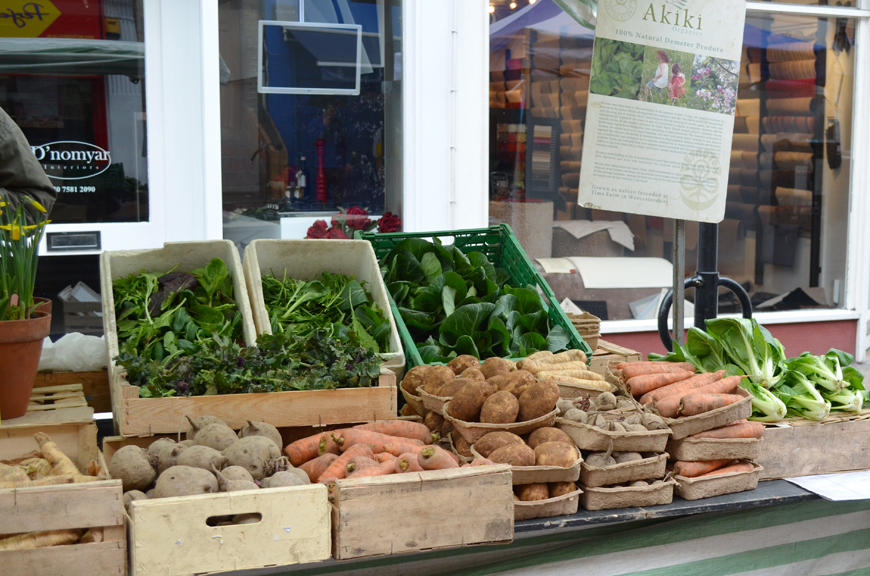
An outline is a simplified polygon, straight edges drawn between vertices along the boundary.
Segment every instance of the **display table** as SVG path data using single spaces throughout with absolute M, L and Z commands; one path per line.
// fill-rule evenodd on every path
M 500 574 L 571 575 L 576 574 L 654 576 L 732 574 L 773 575 L 861 573 L 859 569 L 870 567 L 870 501 L 828 502 L 784 480 L 759 483 L 757 490 L 689 502 L 675 496 L 672 505 L 593 512 L 582 510 L 573 516 L 517 522 L 515 540 L 511 545 L 473 547 L 346 562 L 328 561 L 291 568 L 237 572 L 246 576 L 273 574 L 303 575 L 338 574 L 393 576 L 403 575 L 424 576 L 446 573 L 468 575 Z M 473 513 L 473 503 L 469 503 L 469 513 Z

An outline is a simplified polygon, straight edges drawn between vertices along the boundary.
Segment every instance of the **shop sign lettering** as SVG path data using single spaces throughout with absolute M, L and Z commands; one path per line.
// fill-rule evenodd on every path
M 9 0 L 0 2 L 0 37 L 39 37 L 61 14 L 50 0 L 41 0 L 37 2 L 27 2 Z
M 106 171 L 111 163 L 111 153 L 95 144 L 77 141 L 57 141 L 31 147 L 34 154 L 51 179 L 64 180 L 81 180 L 98 175 Z

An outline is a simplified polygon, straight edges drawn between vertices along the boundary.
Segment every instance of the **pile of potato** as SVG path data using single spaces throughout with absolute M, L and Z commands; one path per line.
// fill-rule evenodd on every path
M 606 392 L 592 398 L 585 396 L 569 400 L 561 399 L 556 403 L 561 417 L 569 421 L 586 424 L 607 432 L 642 432 L 668 429 L 667 423 L 648 405 L 642 407 L 630 398 L 623 396 L 616 396 L 612 393 Z
M 463 355 L 454 359 L 447 365 L 423 365 L 412 368 L 402 380 L 402 388 L 411 395 L 419 396 L 421 388 L 428 394 L 441 398 L 449 398 L 448 415 L 460 421 L 496 424 L 508 424 L 536 419 L 553 411 L 559 396 L 559 386 L 552 380 L 537 380 L 531 372 L 516 368 L 516 363 L 500 358 L 488 358 L 482 364 L 473 356 Z M 426 414 L 423 421 L 433 430 L 440 425 L 441 435 L 447 435 L 439 416 Z
M 304 471 L 294 468 L 281 453 L 282 437 L 275 427 L 263 422 L 249 422 L 237 433 L 216 417 L 203 416 L 190 421 L 192 428 L 185 440 L 178 442 L 169 438 L 158 438 L 145 449 L 135 445 L 127 445 L 116 451 L 108 464 L 110 477 L 122 480 L 125 507 L 135 500 L 310 484 L 310 480 Z

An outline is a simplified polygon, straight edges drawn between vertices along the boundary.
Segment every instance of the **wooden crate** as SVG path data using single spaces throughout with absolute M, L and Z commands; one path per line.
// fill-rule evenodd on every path
M 88 405 L 92 407 L 96 412 L 112 412 L 112 407 L 108 373 L 107 369 L 98 371 L 81 372 L 61 371 L 44 371 L 38 373 L 35 383 L 35 388 L 76 384 L 80 384 Z
M 114 421 L 117 432 L 124 437 L 147 436 L 188 430 L 190 426 L 184 416 L 214 415 L 237 430 L 249 419 L 266 421 L 278 427 L 304 426 L 372 421 L 395 418 L 397 411 L 397 393 L 395 373 L 383 372 L 377 386 L 369 388 L 184 397 L 139 398 L 139 387 L 128 384 L 123 368 L 111 361 L 109 372 Z M 165 271 L 177 266 L 179 270 L 188 270 L 207 265 L 213 257 L 222 257 L 232 275 L 235 299 L 242 314 L 246 342 L 250 347 L 256 344 L 256 333 L 242 267 L 236 247 L 229 241 L 215 241 L 166 243 L 163 248 L 134 251 L 103 252 L 100 259 L 102 291 L 106 338 L 110 359 L 118 355 L 118 344 L 112 283 L 115 279 L 145 270 Z
M 103 542 L 0 552 L 0 573 L 9 574 L 84 576 L 126 574 L 126 542 L 121 481 L 115 480 L 90 483 L 0 490 L 0 535 L 49 530 L 103 528 Z M 69 408 L 28 414 L 20 418 L 5 421 L 0 427 L 0 459 L 18 458 L 39 448 L 32 435 L 39 430 L 47 433 L 81 470 L 85 470 L 89 461 L 100 459 L 96 441 L 97 429 L 90 416 L 94 412 L 89 408 Z M 88 417 L 70 421 L 65 419 L 88 413 Z
M 330 558 L 330 510 L 326 485 L 313 485 L 136 501 L 129 509 L 130 576 L 148 576 L 154 574 L 177 576 L 252 569 L 321 561 Z M 208 526 L 209 518 L 259 512 L 261 520 L 257 523 L 228 526 Z M 133 444 L 144 447 L 155 438 L 130 438 L 113 437 L 105 439 L 103 444 L 107 461 L 122 446 Z
M 337 481 L 333 493 L 333 556 L 338 560 L 395 554 L 473 545 L 512 542 L 514 531 L 514 506 L 510 466 L 495 465 Z
M 801 422 L 795 425 L 766 427 L 757 463 L 764 468 L 760 475 L 760 480 L 765 480 L 859 470 L 870 469 L 870 410 L 865 410 L 852 420 L 834 419 L 818 423 Z
M 190 430 L 190 425 L 185 416 L 193 418 L 203 415 L 216 416 L 238 431 L 249 419 L 266 421 L 277 427 L 317 426 L 333 424 L 365 422 L 395 418 L 397 413 L 397 391 L 395 374 L 385 371 L 380 375 L 378 387 L 349 389 L 276 392 L 268 393 L 156 398 L 139 398 L 138 387 L 127 384 L 119 386 L 119 394 L 113 397 L 116 429 L 125 437 L 146 436 Z
M 77 332 L 88 335 L 98 336 L 102 336 L 104 328 L 103 323 L 103 318 L 101 314 L 102 306 L 101 302 L 77 302 L 63 301 L 63 309 L 64 331 L 68 333 Z
M 608 363 L 613 362 L 633 362 L 642 360 L 642 356 L 639 352 L 607 342 L 603 340 L 599 339 L 598 346 L 589 362 L 590 370 L 604 376 Z

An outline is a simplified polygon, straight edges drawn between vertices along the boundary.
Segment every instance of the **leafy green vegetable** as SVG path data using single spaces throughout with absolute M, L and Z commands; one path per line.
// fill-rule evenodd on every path
M 595 48 L 592 64 L 590 86 L 590 91 L 601 95 L 632 99 L 636 99 L 642 86 L 642 79 L 644 52 L 643 45 L 596 37 L 595 42 Z
M 300 336 L 283 333 L 259 336 L 256 347 L 246 348 L 233 341 L 216 335 L 200 346 L 195 356 L 177 357 L 163 363 L 125 352 L 120 353 L 116 362 L 126 369 L 128 382 L 140 387 L 139 392 L 142 398 L 176 396 L 188 396 L 365 387 L 376 385 L 380 370 L 381 360 L 371 349 L 361 346 L 359 341 L 348 334 L 346 341 L 331 338 L 323 331 L 315 330 L 310 336 Z
M 381 260 L 381 269 L 386 284 L 425 362 L 445 362 L 458 355 L 469 354 L 482 358 L 497 356 L 523 356 L 541 350 L 559 351 L 569 347 L 570 337 L 562 327 L 552 325 L 540 296 L 534 287 L 515 287 L 508 285 L 509 275 L 505 270 L 495 267 L 483 253 L 475 251 L 465 254 L 457 247 L 410 237 L 400 242 Z
M 319 280 L 303 281 L 285 277 L 281 281 L 272 274 L 262 276 L 263 294 L 273 333 L 283 332 L 305 337 L 319 330 L 331 337 L 335 337 L 348 327 L 353 331 L 361 344 L 377 353 L 389 350 L 390 324 L 383 313 L 366 292 L 362 284 L 350 276 L 323 272 Z
M 128 354 L 160 362 L 167 362 L 177 357 L 196 354 L 203 344 L 216 336 L 234 341 L 244 339 L 241 314 L 233 298 L 233 284 L 228 268 L 221 259 L 215 258 L 204 268 L 185 273 L 171 271 L 165 274 L 157 274 L 144 271 L 113 281 L 113 291 L 120 349 Z

